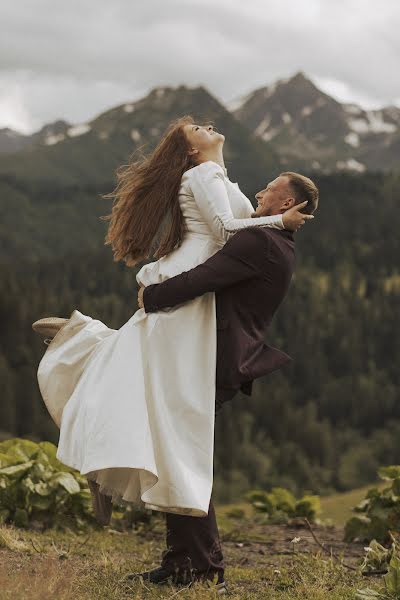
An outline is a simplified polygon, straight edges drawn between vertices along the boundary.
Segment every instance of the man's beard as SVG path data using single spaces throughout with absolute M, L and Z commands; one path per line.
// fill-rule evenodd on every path
M 267 216 L 271 216 L 271 209 L 267 209 L 265 212 L 264 210 L 262 214 L 258 214 L 255 212 L 251 214 L 251 218 L 257 218 Z

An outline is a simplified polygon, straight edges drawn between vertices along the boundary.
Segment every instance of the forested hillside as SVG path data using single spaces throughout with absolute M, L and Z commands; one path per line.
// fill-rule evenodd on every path
M 269 342 L 288 352 L 294 360 L 290 366 L 257 383 L 252 397 L 240 396 L 224 408 L 216 429 L 215 494 L 221 500 L 229 500 L 250 487 L 282 484 L 296 491 L 310 490 L 322 493 L 335 489 L 346 489 L 374 480 L 377 466 L 400 461 L 400 404 L 399 381 L 400 331 L 398 325 L 400 294 L 400 219 L 398 209 L 400 177 L 392 175 L 336 175 L 318 176 L 322 203 L 314 221 L 297 234 L 297 271 L 288 295 L 269 334 Z M 102 244 L 106 225 L 97 217 L 110 211 L 110 203 L 99 198 L 113 185 L 45 183 L 3 175 L 0 197 L 0 236 L 2 249 L 0 286 L 0 376 L 1 384 L 0 423 L 1 437 L 20 436 L 57 441 L 57 431 L 46 414 L 37 386 L 36 369 L 46 346 L 31 329 L 31 322 L 46 315 L 68 316 L 75 308 L 117 329 L 137 310 L 135 271 L 113 261 L 110 249 Z M 251 198 L 258 188 L 248 179 L 243 186 Z M 229 171 L 233 181 L 240 179 L 234 170 Z

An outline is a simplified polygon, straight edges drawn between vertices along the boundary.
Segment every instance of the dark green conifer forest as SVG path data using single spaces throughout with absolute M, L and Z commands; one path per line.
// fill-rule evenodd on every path
M 320 208 L 314 221 L 296 233 L 297 268 L 288 296 L 277 314 L 267 341 L 292 355 L 292 365 L 257 382 L 252 397 L 237 395 L 216 420 L 214 493 L 221 502 L 231 500 L 252 487 L 288 486 L 295 492 L 312 491 L 322 494 L 351 488 L 374 481 L 378 465 L 400 463 L 400 329 L 398 324 L 400 301 L 400 218 L 399 214 L 400 176 L 368 173 L 363 175 L 338 174 L 314 176 L 320 188 Z M 114 183 L 83 185 L 29 179 L 3 174 L 0 183 L 0 287 L 0 384 L 0 438 L 19 436 L 57 442 L 58 432 L 47 414 L 37 385 L 36 370 L 46 346 L 30 327 L 34 320 L 51 315 L 68 317 L 75 308 L 115 329 L 121 327 L 137 309 L 135 270 L 113 261 L 111 249 L 103 244 L 106 224 L 98 218 L 110 212 L 111 204 L 100 196 L 112 189 Z M 238 182 L 251 199 L 258 188 L 252 180 Z

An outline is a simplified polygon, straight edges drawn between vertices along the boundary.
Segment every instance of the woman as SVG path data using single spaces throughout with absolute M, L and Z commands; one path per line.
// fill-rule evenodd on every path
M 77 469 L 115 501 L 125 500 L 153 510 L 197 516 L 207 516 L 213 481 L 213 464 L 216 343 L 215 294 L 209 293 L 177 308 L 147 315 L 141 308 L 118 330 L 111 329 L 101 322 L 74 310 L 70 318 L 54 337 L 39 365 L 38 380 L 43 398 L 54 420 L 61 427 L 57 456 L 62 462 Z M 239 229 L 251 226 L 297 229 L 304 219 L 297 207 L 281 215 L 251 219 L 253 207 L 237 186 L 228 179 L 223 159 L 224 136 L 211 127 L 197 125 L 190 116 L 172 123 L 152 155 L 119 171 L 117 188 L 108 196 L 115 198 L 105 242 L 112 245 L 115 261 L 124 260 L 129 267 L 153 255 L 159 259 L 146 265 L 136 274 L 138 283 L 145 286 L 157 283 L 200 264 L 213 254 Z

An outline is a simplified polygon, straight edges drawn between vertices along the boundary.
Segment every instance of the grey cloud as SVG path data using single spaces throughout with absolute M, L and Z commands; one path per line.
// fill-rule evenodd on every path
M 380 4 L 366 0 L 305 0 L 299 3 L 292 0 L 219 0 L 218 4 L 207 0 L 148 0 L 144 2 L 124 0 L 88 0 L 63 3 L 46 0 L 3 0 L 0 10 L 0 126 L 5 124 L 6 115 L 1 113 L 1 95 L 9 93 L 10 84 L 19 90 L 33 127 L 58 117 L 74 121 L 84 120 L 111 106 L 136 97 L 155 85 L 202 84 L 224 101 L 301 70 L 320 81 L 333 80 L 341 82 L 353 91 L 354 99 L 361 98 L 384 105 L 400 100 L 400 90 L 396 76 L 400 46 L 398 31 L 400 23 L 400 6 L 397 0 L 386 0 Z

